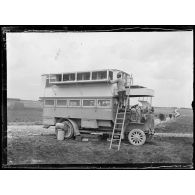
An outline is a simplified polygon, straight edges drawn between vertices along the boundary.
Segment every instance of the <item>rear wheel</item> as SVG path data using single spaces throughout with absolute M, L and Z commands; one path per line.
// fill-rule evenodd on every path
M 64 138 L 67 139 L 71 139 L 74 135 L 74 128 L 72 124 L 68 121 L 64 121 L 62 122 L 61 122 L 64 126 L 65 133 Z M 55 132 L 57 136 L 58 128 L 55 128 Z
M 65 132 L 65 137 L 64 135 L 65 139 L 69 139 L 73 137 L 74 133 L 74 129 L 72 124 L 68 121 L 64 121 L 64 123 L 63 121 L 64 125 L 67 125 L 67 130 Z
M 140 129 L 134 129 L 130 131 L 128 137 L 129 142 L 133 145 L 139 146 L 144 144 L 146 140 L 146 136 L 144 132 L 145 131 L 143 131 Z

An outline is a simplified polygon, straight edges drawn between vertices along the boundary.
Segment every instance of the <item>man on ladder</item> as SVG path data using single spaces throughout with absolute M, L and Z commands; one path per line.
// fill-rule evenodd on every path
M 124 102 L 126 94 L 125 85 L 124 79 L 123 81 L 120 71 L 117 75 L 117 79 L 113 81 L 110 80 L 110 83 L 115 84 L 113 83 L 117 83 L 117 87 L 119 99 L 119 108 L 124 108 Z
M 118 93 L 119 99 L 119 103 L 118 105 L 115 119 L 114 124 L 111 140 L 110 144 L 110 148 L 111 150 L 112 146 L 117 146 L 118 150 L 120 149 L 121 141 L 121 139 L 124 139 L 124 128 L 126 115 L 127 107 L 127 101 L 125 101 L 126 97 L 125 83 L 123 79 L 122 78 L 120 71 L 117 75 L 117 79 L 113 81 L 109 81 L 113 84 L 113 83 L 117 83 Z M 130 90 L 130 86 L 129 84 L 129 88 Z M 120 111 L 121 109 L 121 113 Z

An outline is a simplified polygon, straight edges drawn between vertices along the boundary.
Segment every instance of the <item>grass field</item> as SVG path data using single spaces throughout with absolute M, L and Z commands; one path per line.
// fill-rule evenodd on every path
M 28 122 L 40 124 L 42 123 L 42 114 L 43 110 L 38 108 L 24 108 L 20 109 L 7 109 L 7 119 L 8 123 L 21 123 L 19 122 L 30 123 Z
M 176 108 L 174 107 L 154 107 L 154 113 L 156 116 L 156 118 L 159 114 L 163 114 L 167 115 L 173 113 L 174 113 L 174 112 Z

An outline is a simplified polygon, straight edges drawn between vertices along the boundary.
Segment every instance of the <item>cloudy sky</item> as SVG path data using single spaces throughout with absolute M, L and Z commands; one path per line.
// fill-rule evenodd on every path
M 41 74 L 48 73 L 56 73 L 60 72 L 111 68 L 114 69 L 119 69 L 133 74 L 134 80 L 134 84 L 142 85 L 155 90 L 155 97 L 153 101 L 154 106 L 167 106 L 190 107 L 193 99 L 193 32 L 104 32 L 82 33 L 33 33 L 7 33 L 7 97 L 16 98 L 38 100 L 43 94 L 43 90 L 41 87 Z

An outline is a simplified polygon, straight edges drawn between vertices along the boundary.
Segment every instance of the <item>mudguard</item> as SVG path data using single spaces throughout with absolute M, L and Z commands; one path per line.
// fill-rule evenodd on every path
M 68 121 L 72 124 L 74 131 L 74 136 L 80 135 L 79 129 L 77 123 L 74 121 L 70 119 L 66 119 L 66 121 Z M 58 122 L 57 124 L 56 122 L 55 128 L 58 129 L 65 129 L 64 124 L 62 122 Z
M 80 135 L 79 129 L 77 123 L 74 121 L 70 119 L 66 119 L 73 125 L 74 131 L 74 136 L 76 136 Z

